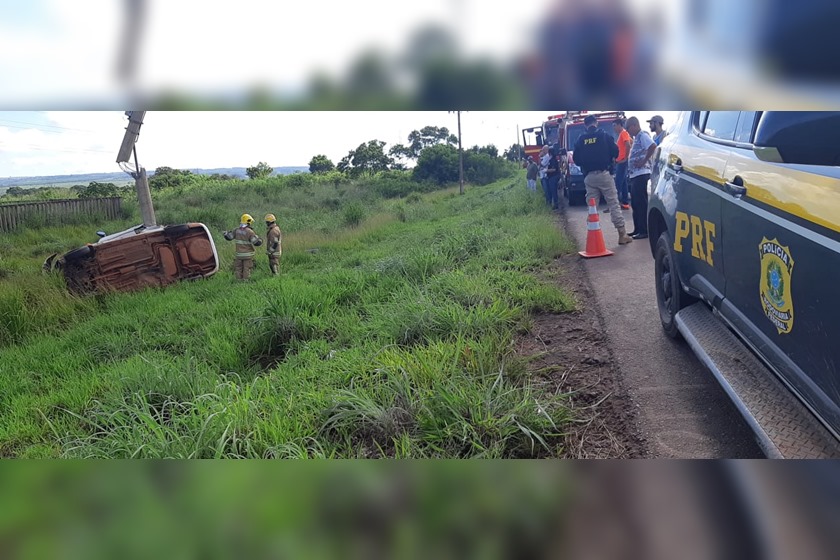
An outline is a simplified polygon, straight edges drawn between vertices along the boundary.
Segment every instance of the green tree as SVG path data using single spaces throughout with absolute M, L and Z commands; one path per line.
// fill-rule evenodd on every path
M 408 136 L 408 140 L 409 144 L 407 148 L 408 157 L 415 159 L 419 158 L 422 150 L 428 147 L 442 143 L 446 143 L 452 145 L 457 145 L 457 136 L 453 135 L 446 127 L 426 126 L 421 129 L 412 131 Z
M 71 188 L 77 193 L 78 198 L 88 198 L 111 197 L 119 196 L 118 187 L 113 183 L 101 183 L 93 181 L 88 184 L 87 186 L 77 185 Z
M 394 163 L 394 159 L 384 152 L 385 142 L 378 140 L 370 140 L 369 142 L 361 144 L 354 150 L 350 151 L 347 156 L 340 161 L 338 167 L 340 171 L 348 172 L 351 176 L 356 177 L 364 175 L 370 175 L 382 171 L 387 171 Z
M 335 166 L 331 160 L 324 155 L 316 155 L 309 161 L 309 171 L 313 174 L 325 174 L 334 170 Z
M 153 190 L 159 190 L 178 187 L 192 184 L 197 181 L 197 176 L 188 170 L 183 170 L 175 169 L 165 166 L 155 168 L 154 174 L 148 178 L 149 187 Z
M 270 176 L 273 172 L 273 168 L 264 162 L 260 162 L 255 166 L 246 168 L 246 172 L 247 176 L 251 179 L 257 179 L 264 178 Z
M 486 146 L 480 147 L 476 145 L 471 148 L 470 151 L 477 154 L 485 154 L 493 158 L 498 157 L 498 149 L 493 145 L 491 144 Z
M 394 144 L 389 150 L 388 154 L 396 160 L 399 159 L 416 159 L 416 156 L 411 148 L 402 144 Z
M 459 177 L 459 166 L 458 149 L 448 144 L 439 144 L 425 148 L 418 159 L 417 164 L 413 171 L 414 179 L 420 181 L 432 181 L 440 185 L 447 183 L 458 181 Z
M 503 158 L 509 161 L 516 162 L 520 162 L 525 155 L 521 145 L 517 143 L 512 145 L 506 150 L 503 153 Z

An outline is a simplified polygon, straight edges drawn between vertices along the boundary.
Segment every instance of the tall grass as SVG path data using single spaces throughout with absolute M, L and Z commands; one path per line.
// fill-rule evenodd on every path
M 210 227 L 229 227 L 243 213 L 275 212 L 285 236 L 280 278 L 268 275 L 262 253 L 251 283 L 236 283 L 230 271 L 233 246 L 219 242 L 223 271 L 207 280 L 140 292 L 78 299 L 67 296 L 60 279 L 39 274 L 41 252 L 65 239 L 70 246 L 84 241 L 84 227 L 44 228 L 3 239 L 0 286 L 0 456 L 47 457 L 548 457 L 562 452 L 563 433 L 569 419 L 566 398 L 532 383 L 512 344 L 532 312 L 571 310 L 574 300 L 540 277 L 542 267 L 569 248 L 538 199 L 504 181 L 457 196 L 452 189 L 415 196 L 410 202 L 385 199 L 360 184 L 321 185 L 304 181 L 293 187 L 271 178 L 227 185 L 201 185 L 155 199 L 161 215 L 184 221 L 203 214 L 219 221 Z M 354 228 L 343 219 L 348 203 L 363 207 L 365 216 Z M 339 205 L 326 202 L 340 196 Z

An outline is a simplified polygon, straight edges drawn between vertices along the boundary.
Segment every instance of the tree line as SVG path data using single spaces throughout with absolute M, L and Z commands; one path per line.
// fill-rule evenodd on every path
M 369 176 L 388 171 L 410 171 L 413 179 L 420 182 L 430 181 L 439 185 L 459 181 L 457 138 L 447 127 L 427 126 L 409 133 L 406 144 L 394 144 L 386 153 L 385 148 L 386 143 L 380 140 L 371 140 L 352 150 L 336 164 L 323 154 L 315 155 L 309 162 L 310 174 L 324 174 L 336 170 L 354 178 Z M 491 144 L 482 147 L 477 145 L 464 150 L 464 169 L 466 182 L 478 184 L 488 184 L 511 172 L 510 162 L 519 162 L 521 155 L 521 146 L 514 144 L 500 156 L 496 147 Z M 415 164 L 410 169 L 409 163 Z
M 426 126 L 409 134 L 406 143 L 395 144 L 386 151 L 386 142 L 375 139 L 363 143 L 351 150 L 336 165 L 324 154 L 313 155 L 308 165 L 313 180 L 320 176 L 330 182 L 358 179 L 370 179 L 374 188 L 385 196 L 401 196 L 413 190 L 422 190 L 421 184 L 438 187 L 459 181 L 459 169 L 458 138 L 446 127 Z M 479 185 L 489 184 L 514 172 L 522 158 L 522 147 L 517 144 L 512 145 L 500 155 L 496 146 L 491 144 L 484 146 L 477 145 L 464 150 L 464 175 L 467 183 Z M 155 169 L 148 179 L 150 190 L 157 191 L 190 186 L 206 181 L 220 181 L 243 180 L 238 177 L 225 174 L 200 175 L 186 170 L 162 166 Z M 92 182 L 87 185 L 74 185 L 70 190 L 79 198 L 122 196 L 134 190 L 133 185 L 119 187 L 113 183 Z M 8 197 L 30 196 L 34 197 L 55 198 L 55 189 L 30 189 L 12 187 L 7 190 Z M 263 179 L 273 175 L 274 169 L 266 162 L 261 162 L 245 169 L 249 180 Z M 286 177 L 285 181 L 290 186 L 307 183 L 304 176 L 294 174 Z

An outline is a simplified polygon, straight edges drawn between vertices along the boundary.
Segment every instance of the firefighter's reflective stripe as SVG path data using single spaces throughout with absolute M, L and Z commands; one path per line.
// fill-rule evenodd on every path
M 235 239 L 234 242 L 236 244 L 235 253 L 236 257 L 241 258 L 245 258 L 252 257 L 256 254 L 250 241 Z

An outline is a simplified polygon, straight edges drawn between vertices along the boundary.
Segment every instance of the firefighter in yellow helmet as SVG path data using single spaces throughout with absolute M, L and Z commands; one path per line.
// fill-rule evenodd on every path
M 246 213 L 241 216 L 240 225 L 236 230 L 224 232 L 224 239 L 235 241 L 235 254 L 234 267 L 235 275 L 237 280 L 248 280 L 253 266 L 255 251 L 255 247 L 262 245 L 262 241 L 257 235 L 252 228 L 254 221 L 253 217 Z
M 266 247 L 270 269 L 273 275 L 279 275 L 279 261 L 282 254 L 282 249 L 281 245 L 282 239 L 282 233 L 276 222 L 276 217 L 270 213 L 265 216 L 266 229 L 267 227 L 266 238 L 267 243 Z

